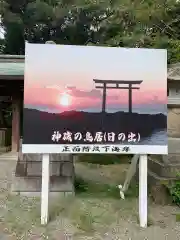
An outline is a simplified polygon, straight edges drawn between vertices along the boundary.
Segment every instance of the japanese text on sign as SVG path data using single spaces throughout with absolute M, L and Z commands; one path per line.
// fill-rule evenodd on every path
M 62 152 L 69 153 L 103 153 L 101 152 L 108 153 L 115 153 L 113 152 L 119 153 L 123 152 L 125 153 L 130 152 L 130 147 L 128 146 L 122 146 L 124 147 L 116 146 L 111 146 L 113 145 L 107 146 L 109 145 L 103 146 L 98 146 L 94 145 L 88 146 L 80 146 L 76 145 L 74 146 L 66 145 L 62 147 Z
M 123 133 L 105 132 L 106 133 L 100 132 L 96 132 L 94 135 L 89 132 L 87 132 L 86 131 L 85 136 L 80 132 L 73 133 L 69 131 L 64 132 L 62 133 L 58 131 L 54 131 L 51 138 L 53 142 L 58 142 L 61 140 L 69 142 L 78 141 L 90 142 L 91 143 L 95 142 L 99 143 L 104 142 L 115 142 L 119 141 L 120 142 L 124 142 L 126 141 L 130 143 L 137 142 L 141 141 L 140 140 L 140 134 L 138 133 L 129 132 L 128 134 Z

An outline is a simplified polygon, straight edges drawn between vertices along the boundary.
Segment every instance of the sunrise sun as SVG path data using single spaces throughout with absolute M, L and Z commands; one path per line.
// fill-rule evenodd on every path
M 69 94 L 65 93 L 61 95 L 59 99 L 59 104 L 63 106 L 67 106 L 71 105 L 71 96 Z

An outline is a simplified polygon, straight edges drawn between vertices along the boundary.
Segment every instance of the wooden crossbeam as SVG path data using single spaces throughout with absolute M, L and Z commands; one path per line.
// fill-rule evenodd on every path
M 141 88 L 137 87 L 133 87 L 133 84 L 140 85 L 142 82 L 142 80 L 135 81 L 119 80 L 104 80 L 94 79 L 92 80 L 96 83 L 94 84 L 102 84 L 94 87 L 97 89 L 101 89 L 103 90 L 102 99 L 102 112 L 105 112 L 106 106 L 106 95 L 107 89 L 124 89 L 128 90 L 129 106 L 129 113 L 132 113 L 132 90 L 138 90 Z M 121 84 L 127 85 L 123 87 Z M 108 84 L 111 84 L 111 86 L 108 86 Z M 112 84 L 115 84 L 113 87 Z
M 94 79 L 92 80 L 96 83 L 107 84 L 140 84 L 144 81 L 140 80 L 131 81 L 127 80 L 129 81 L 125 80 L 104 80 Z
M 129 87 L 112 87 L 108 86 L 108 88 L 106 85 L 106 89 L 127 89 L 128 91 Z M 95 86 L 95 88 L 99 89 L 103 89 L 105 87 L 103 86 Z M 136 89 L 137 90 L 141 88 L 139 87 L 131 87 L 131 89 Z

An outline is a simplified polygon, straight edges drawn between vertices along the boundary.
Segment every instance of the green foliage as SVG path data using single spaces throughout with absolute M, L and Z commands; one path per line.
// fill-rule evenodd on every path
M 96 183 L 92 181 L 87 181 L 81 178 L 76 177 L 75 182 L 75 189 L 77 194 L 83 194 L 84 197 L 88 197 L 91 195 L 104 198 L 113 198 L 118 199 L 120 198 L 119 191 L 118 187 L 114 185 L 103 184 L 101 183 Z
M 4 41 L 4 39 L 0 39 L 0 54 L 4 52 L 5 39 Z
M 170 180 L 161 181 L 161 185 L 162 183 L 168 190 L 172 198 L 172 201 L 179 206 L 180 206 L 180 173 L 178 173 L 177 176 L 177 180 L 175 180 L 171 182 L 168 181 Z
M 178 205 L 179 207 L 180 205 L 180 180 L 178 180 L 174 181 L 174 182 L 170 188 L 170 193 L 172 197 L 174 203 Z
M 169 52 L 169 57 L 168 55 L 169 61 L 169 62 L 173 63 L 180 62 L 180 40 L 170 40 L 169 43 L 169 48 L 168 46 Z
M 176 222 L 180 222 L 180 214 L 176 214 Z
M 76 194 L 84 195 L 82 196 L 84 197 L 95 196 L 99 198 L 109 198 L 120 199 L 120 195 L 118 186 L 109 184 L 104 184 L 99 182 L 89 181 L 83 179 L 79 177 L 76 177 L 75 180 L 75 186 Z M 138 186 L 135 184 L 131 184 L 131 185 L 126 194 L 127 197 L 137 197 L 138 195 Z
M 94 1 L 90 0 L 35 0 L 0 0 L 0 13 L 2 20 L 1 24 L 5 30 L 5 43 L 1 49 L 4 53 L 13 54 L 20 54 L 24 53 L 24 40 L 36 43 L 43 43 L 48 40 L 52 40 L 60 44 L 93 45 L 120 46 L 125 47 L 168 48 L 168 63 L 179 61 L 180 35 L 180 2 L 175 0 L 149 0 L 145 1 L 123 0 L 98 0 Z

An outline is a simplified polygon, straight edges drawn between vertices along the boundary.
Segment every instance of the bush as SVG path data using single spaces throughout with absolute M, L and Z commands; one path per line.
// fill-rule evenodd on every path
M 179 206 L 180 206 L 180 180 L 175 180 L 171 187 L 170 188 L 170 193 L 172 197 L 173 202 Z M 180 174 L 178 174 L 178 178 L 180 175 Z

